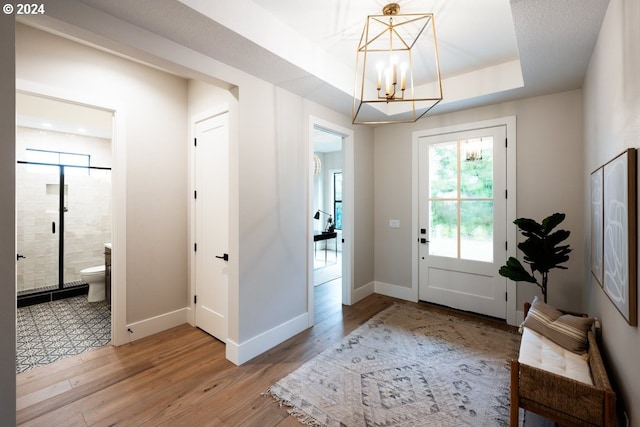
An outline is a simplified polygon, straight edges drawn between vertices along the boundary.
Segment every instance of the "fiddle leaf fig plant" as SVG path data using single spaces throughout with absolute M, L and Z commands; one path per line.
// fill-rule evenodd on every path
M 514 281 L 534 283 L 540 288 L 543 294 L 545 304 L 547 300 L 548 273 L 553 268 L 566 269 L 562 264 L 569 260 L 569 254 L 572 250 L 568 244 L 561 244 L 569 237 L 570 232 L 562 229 L 554 230 L 565 218 L 565 213 L 554 213 L 539 223 L 532 219 L 526 218 L 519 218 L 514 221 L 519 230 L 527 239 L 518 244 L 518 248 L 524 253 L 523 261 L 530 267 L 528 271 L 516 257 L 509 257 L 506 264 L 499 269 L 499 274 Z M 537 272 L 540 276 L 540 281 L 536 276 Z

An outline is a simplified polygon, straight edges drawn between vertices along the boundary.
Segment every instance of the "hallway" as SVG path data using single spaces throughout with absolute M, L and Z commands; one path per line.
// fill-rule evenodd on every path
M 108 346 L 64 359 L 17 375 L 17 425 L 44 426 L 130 425 L 267 426 L 283 426 L 298 422 L 270 398 L 261 395 L 270 385 L 322 351 L 327 345 L 340 339 L 376 313 L 397 301 L 389 297 L 373 295 L 352 306 L 342 306 L 339 302 L 341 289 L 333 283 L 315 287 L 315 325 L 242 366 L 237 366 L 226 360 L 224 345 L 200 330 L 186 324 L 120 347 Z

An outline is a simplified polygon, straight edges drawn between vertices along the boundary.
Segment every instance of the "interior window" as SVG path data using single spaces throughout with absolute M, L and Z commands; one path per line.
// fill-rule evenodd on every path
M 342 187 L 343 177 L 342 172 L 333 172 L 333 194 L 335 226 L 336 230 L 342 230 Z

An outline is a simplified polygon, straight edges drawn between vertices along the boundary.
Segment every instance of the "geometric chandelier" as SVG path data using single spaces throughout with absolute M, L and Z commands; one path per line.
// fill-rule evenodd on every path
M 410 123 L 416 121 L 442 100 L 442 89 L 434 18 L 432 13 L 411 14 L 399 14 L 400 6 L 396 3 L 390 3 L 383 8 L 383 15 L 372 15 L 368 16 L 357 50 L 356 67 L 352 115 L 352 124 Z

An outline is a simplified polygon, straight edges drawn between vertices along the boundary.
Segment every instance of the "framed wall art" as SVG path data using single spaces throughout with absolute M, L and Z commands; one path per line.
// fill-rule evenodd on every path
M 602 287 L 603 279 L 603 189 L 603 168 L 601 167 L 591 174 L 591 271 L 598 284 Z
M 602 167 L 603 189 L 602 217 L 603 221 L 602 268 L 602 286 L 604 291 L 614 305 L 620 312 L 630 325 L 637 326 L 636 238 L 636 149 L 631 148 L 614 158 Z

